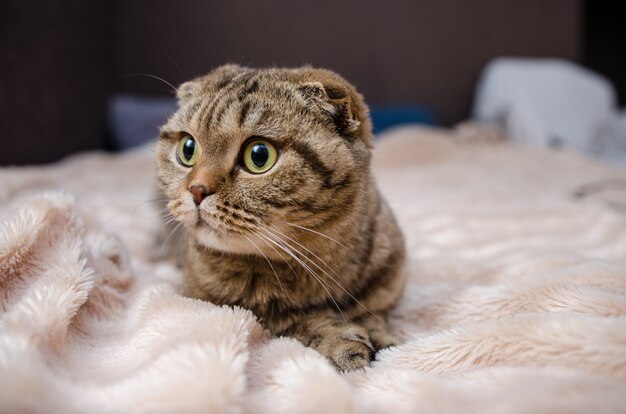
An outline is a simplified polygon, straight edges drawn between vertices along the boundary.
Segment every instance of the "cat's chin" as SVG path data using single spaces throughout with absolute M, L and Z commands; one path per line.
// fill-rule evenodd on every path
M 194 235 L 197 242 L 204 247 L 231 253 L 240 254 L 245 254 L 260 255 L 259 249 L 252 243 L 254 242 L 260 249 L 263 243 L 259 240 L 252 240 L 253 236 L 244 236 L 238 233 L 226 232 L 218 232 L 208 226 L 202 226 L 194 231 Z M 270 257 L 270 252 L 263 252 Z

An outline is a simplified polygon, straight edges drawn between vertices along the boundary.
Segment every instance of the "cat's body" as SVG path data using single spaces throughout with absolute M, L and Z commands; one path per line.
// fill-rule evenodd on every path
M 179 109 L 163 127 L 157 149 L 158 172 L 161 188 L 170 200 L 168 205 L 175 218 L 184 224 L 187 231 L 185 270 L 188 295 L 218 304 L 236 305 L 252 310 L 272 334 L 294 337 L 320 351 L 341 371 L 359 368 L 368 364 L 376 350 L 395 343 L 386 328 L 385 313 L 395 304 L 404 284 L 402 269 L 404 258 L 403 239 L 391 211 L 379 194 L 369 170 L 372 135 L 367 109 L 360 96 L 347 82 L 332 72 L 308 68 L 255 70 L 229 65 L 179 87 Z

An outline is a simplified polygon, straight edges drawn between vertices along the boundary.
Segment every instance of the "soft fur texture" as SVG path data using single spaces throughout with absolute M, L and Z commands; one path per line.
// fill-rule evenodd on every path
M 145 149 L 122 155 L 86 154 L 49 167 L 0 170 L 0 287 L 0 412 L 92 412 L 285 413 L 364 412 L 371 413 L 456 412 L 552 412 L 608 413 L 623 412 L 626 405 L 626 224 L 623 193 L 612 191 L 575 198 L 579 186 L 599 179 L 626 178 L 626 174 L 572 154 L 519 148 L 503 143 L 473 143 L 449 133 L 404 128 L 382 139 L 375 152 L 374 169 L 381 189 L 398 216 L 406 236 L 409 274 L 406 291 L 390 317 L 391 330 L 407 342 L 380 352 L 372 367 L 348 374 L 338 374 L 323 356 L 292 339 L 269 337 L 251 312 L 182 297 L 182 275 L 169 261 L 155 260 L 161 249 L 152 245 L 160 217 L 152 199 L 153 154 Z
M 171 220 L 184 226 L 186 252 L 183 252 L 187 295 L 216 304 L 239 306 L 252 311 L 273 335 L 294 337 L 323 354 L 340 371 L 367 367 L 376 351 L 396 344 L 396 338 L 389 334 L 385 318 L 388 311 L 396 303 L 404 285 L 405 276 L 402 270 L 405 256 L 403 238 L 393 214 L 378 190 L 370 172 L 372 132 L 367 108 L 361 97 L 349 83 L 333 72 L 306 67 L 295 69 L 274 68 L 254 69 L 225 64 L 204 76 L 183 84 L 179 89 L 179 108 L 162 128 L 157 148 L 157 172 L 161 189 L 168 199 Z M 260 139 L 277 148 L 277 163 L 265 173 L 254 173 L 244 165 L 244 149 Z M 193 165 L 186 165 L 177 154 L 178 144 L 192 139 L 199 154 Z

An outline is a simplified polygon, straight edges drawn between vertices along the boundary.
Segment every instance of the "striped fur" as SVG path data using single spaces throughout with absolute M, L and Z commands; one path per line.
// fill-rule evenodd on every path
M 169 200 L 168 206 L 175 220 L 184 224 L 186 231 L 185 273 L 189 295 L 218 304 L 236 305 L 252 310 L 272 334 L 292 336 L 320 351 L 341 371 L 367 366 L 376 351 L 395 342 L 387 330 L 384 316 L 400 295 L 404 282 L 402 268 L 404 257 L 403 239 L 392 213 L 378 191 L 369 170 L 372 135 L 367 106 L 355 89 L 341 77 L 329 71 L 311 68 L 255 70 L 227 64 L 182 86 L 178 89 L 179 109 L 162 128 L 157 148 L 158 175 L 161 188 Z M 279 152 L 277 164 L 265 174 L 253 175 L 242 168 L 240 162 L 241 146 L 251 137 L 262 137 L 275 145 Z M 193 136 L 202 148 L 196 165 L 187 169 L 176 162 L 175 153 L 177 142 L 185 133 Z M 198 183 L 214 192 L 196 208 L 189 187 Z

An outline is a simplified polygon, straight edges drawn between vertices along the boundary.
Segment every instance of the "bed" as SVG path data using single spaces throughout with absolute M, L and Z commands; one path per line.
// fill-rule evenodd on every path
M 373 165 L 377 181 L 401 221 L 408 247 L 408 281 L 404 295 L 390 317 L 392 329 L 405 342 L 380 352 L 370 369 L 346 374 L 338 373 L 318 353 L 289 338 L 270 338 L 250 312 L 185 298 L 181 294 L 181 271 L 162 256 L 163 246 L 156 244 L 160 218 L 155 200 L 152 147 L 147 146 L 120 154 L 85 153 L 45 167 L 0 169 L 0 398 L 0 412 L 136 412 L 304 413 L 519 412 L 626 412 L 626 200 L 622 191 L 583 191 L 599 181 L 626 179 L 625 172 L 570 152 L 521 147 L 473 131 L 430 129 L 411 126 L 391 130 L 379 138 Z

